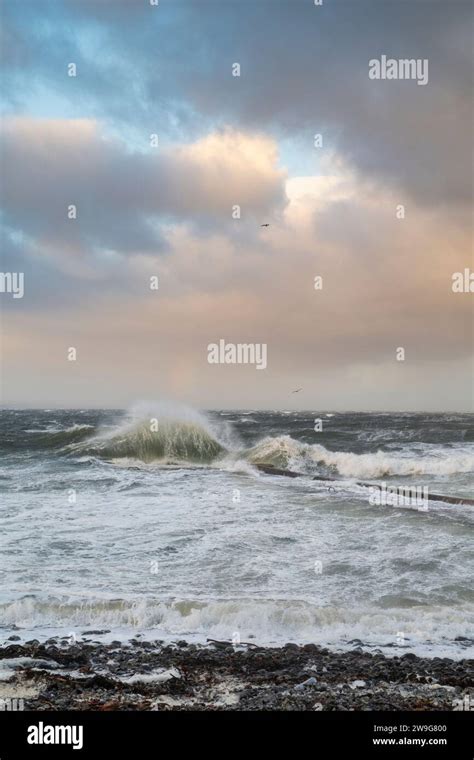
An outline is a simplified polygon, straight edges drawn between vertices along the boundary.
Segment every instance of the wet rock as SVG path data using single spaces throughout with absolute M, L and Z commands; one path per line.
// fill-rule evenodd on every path
M 295 686 L 295 690 L 302 690 L 308 687 L 315 686 L 317 685 L 317 681 L 315 677 L 310 677 L 303 682 Z
M 65 648 L 57 643 L 22 645 L 12 643 L 0 650 L 0 658 L 30 658 L 30 663 L 13 672 L 13 682 L 18 684 L 25 675 L 40 686 L 40 695 L 29 702 L 28 708 L 42 710 L 297 710 L 346 710 L 452 710 L 453 699 L 463 699 L 471 686 L 472 662 L 468 660 L 453 662 L 445 658 L 436 661 L 417 657 L 392 659 L 357 651 L 338 653 L 319 648 L 315 645 L 300 647 L 293 643 L 281 648 L 254 647 L 236 650 L 232 645 L 223 647 L 173 644 L 168 646 L 158 642 L 137 642 L 90 644 L 82 642 Z M 31 658 L 40 666 L 41 660 L 55 660 L 62 670 L 35 670 Z M 172 671 L 182 676 L 160 681 L 152 675 Z M 138 673 L 152 678 L 136 679 Z

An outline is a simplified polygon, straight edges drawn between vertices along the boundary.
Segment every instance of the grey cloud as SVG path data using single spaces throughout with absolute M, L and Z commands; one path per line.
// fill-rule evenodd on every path
M 108 248 L 124 253 L 152 253 L 167 249 L 159 223 L 184 219 L 205 225 L 232 225 L 232 205 L 240 204 L 247 215 L 256 219 L 284 206 L 286 201 L 283 184 L 285 175 L 277 169 L 270 142 L 264 138 L 224 132 L 211 136 L 204 142 L 153 153 L 130 153 L 119 140 L 104 140 L 93 123 L 85 121 L 67 122 L 20 119 L 6 122 L 2 135 L 2 164 L 4 176 L 1 198 L 7 224 L 56 248 Z M 252 164 L 252 150 L 265 153 L 263 163 Z M 77 220 L 68 219 L 67 210 L 72 203 L 77 209 Z
M 258 128 L 306 138 L 310 155 L 314 131 L 324 131 L 325 138 L 366 174 L 392 184 L 424 205 L 467 203 L 473 198 L 469 157 L 473 119 L 470 104 L 472 81 L 470 62 L 473 13 L 471 2 L 463 0 L 421 2 L 328 0 L 320 8 L 305 0 L 205 1 L 199 3 L 189 0 L 147 9 L 127 0 L 113 4 L 90 0 L 83 3 L 69 2 L 46 4 L 47 16 L 55 15 L 58 26 L 56 43 L 39 57 L 44 80 L 57 82 L 48 60 L 64 57 L 64 35 L 71 34 L 71 45 L 97 29 L 103 36 L 103 53 L 85 58 L 85 81 L 76 83 L 78 92 L 94 110 L 138 125 L 160 123 L 164 130 L 202 129 L 207 122 L 231 123 L 242 128 Z M 394 57 L 429 58 L 430 81 L 424 88 L 411 81 L 369 81 L 367 61 L 384 53 Z M 12 23 L 25 40 L 34 36 L 31 26 L 14 16 Z M 231 77 L 231 63 L 241 62 L 242 77 Z M 118 68 L 117 60 L 128 64 Z

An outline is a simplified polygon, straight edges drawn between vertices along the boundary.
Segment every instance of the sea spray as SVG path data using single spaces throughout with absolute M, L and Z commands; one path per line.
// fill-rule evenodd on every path
M 85 449 L 88 453 L 108 459 L 136 459 L 146 463 L 160 461 L 164 463 L 183 462 L 209 464 L 226 452 L 225 445 L 217 439 L 218 432 L 204 415 L 184 405 L 160 402 L 142 402 L 133 407 L 122 422 L 117 427 L 104 431 L 86 443 Z
M 474 511 L 461 505 L 430 502 L 430 515 L 408 509 L 381 509 L 368 503 L 368 489 L 356 487 L 354 480 L 367 480 L 367 472 L 379 479 L 381 471 L 394 471 L 397 485 L 430 487 L 430 493 L 472 496 L 472 472 L 467 471 L 474 454 L 474 417 L 469 415 L 339 413 L 329 418 L 322 409 L 287 414 L 246 410 L 201 413 L 173 404 L 139 404 L 130 410 L 2 410 L 2 450 L 0 542 L 6 561 L 0 588 L 0 642 L 12 636 L 43 641 L 60 634 L 64 644 L 102 635 L 114 642 L 138 634 L 168 641 L 212 638 L 230 641 L 237 631 L 243 641 L 259 643 L 309 642 L 352 648 L 354 638 L 397 655 L 400 648 L 443 656 L 469 657 L 474 619 L 473 558 L 467 547 L 474 531 Z M 110 460 L 103 452 L 144 425 L 155 419 L 155 436 L 176 437 L 208 437 L 225 451 L 197 467 L 184 461 L 168 466 L 165 458 L 146 463 L 134 457 Z M 336 488 L 308 477 L 294 480 L 261 475 L 253 463 L 279 457 L 293 470 L 339 480 Z M 66 436 L 64 445 L 34 445 L 44 435 L 55 435 L 55 430 Z M 314 433 L 314 417 L 324 419 L 323 433 Z M 397 475 L 420 470 L 427 475 Z M 76 496 L 73 505 L 68 498 L 72 488 Z M 71 434 L 85 437 L 70 443 Z
M 382 451 L 367 453 L 358 453 L 338 451 L 331 451 L 319 444 L 310 444 L 296 440 L 289 435 L 272 437 L 268 436 L 247 451 L 247 457 L 250 462 L 261 464 L 270 464 L 274 466 L 311 472 L 316 468 L 324 468 L 326 473 L 338 474 L 348 478 L 377 478 L 387 476 L 405 476 L 433 474 L 438 475 L 448 475 L 458 473 L 470 473 L 474 468 L 474 453 L 473 449 L 447 452 L 437 456 L 398 456 Z

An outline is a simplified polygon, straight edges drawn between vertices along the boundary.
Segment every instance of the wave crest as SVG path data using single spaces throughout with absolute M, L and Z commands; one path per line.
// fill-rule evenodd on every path
M 338 474 L 344 477 L 365 478 L 372 479 L 392 476 L 433 475 L 448 475 L 458 473 L 467 473 L 474 470 L 474 452 L 466 450 L 459 450 L 448 453 L 444 452 L 423 457 L 419 455 L 396 456 L 380 450 L 374 453 L 359 454 L 339 451 L 331 451 L 319 444 L 309 444 L 295 440 L 290 435 L 265 438 L 247 452 L 247 457 L 253 464 L 262 463 L 307 472 L 313 471 L 315 465 L 322 466 L 328 474 Z
M 168 419 L 162 422 L 158 421 L 156 428 L 149 420 L 136 423 L 102 440 L 97 439 L 87 445 L 87 452 L 108 459 L 137 459 L 147 463 L 159 460 L 166 463 L 183 462 L 209 464 L 226 451 L 224 448 L 209 431 L 196 422 L 192 422 Z
M 58 427 L 54 427 L 43 429 L 29 429 L 24 431 L 28 437 L 27 442 L 28 448 L 37 449 L 59 448 L 82 441 L 90 436 L 93 432 L 93 426 L 88 424 L 72 424 L 71 426 L 63 428 Z M 21 445 L 24 446 L 24 441 L 21 441 Z

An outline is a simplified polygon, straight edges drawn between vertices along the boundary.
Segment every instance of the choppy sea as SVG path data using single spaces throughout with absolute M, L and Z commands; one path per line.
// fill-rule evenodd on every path
M 408 505 L 374 505 L 361 482 L 422 486 L 440 494 L 474 497 L 474 414 L 292 412 L 228 411 L 201 413 L 185 407 L 161 403 L 136 405 L 132 410 L 1 410 L 0 642 L 15 634 L 23 640 L 61 635 L 70 636 L 99 639 L 128 639 L 136 635 L 162 640 L 240 640 L 269 645 L 314 642 L 337 650 L 359 646 L 389 654 L 414 653 L 458 658 L 474 655 L 474 507 L 430 502 L 427 510 Z M 258 462 L 303 473 L 297 480 L 266 474 L 256 469 Z M 332 482 L 310 480 L 312 475 L 333 478 Z

